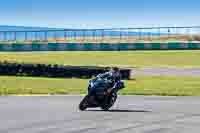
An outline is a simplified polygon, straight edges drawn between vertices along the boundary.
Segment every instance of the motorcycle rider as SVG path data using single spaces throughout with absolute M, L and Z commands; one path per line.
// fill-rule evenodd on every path
M 116 92 L 121 89 L 124 88 L 124 84 L 121 80 L 121 76 L 120 69 L 118 67 L 115 67 L 111 68 L 111 70 L 102 74 L 97 75 L 96 79 L 97 78 L 108 78 L 106 79 L 111 81 L 111 85 L 114 91 Z M 89 92 L 89 89 L 88 90 Z
M 121 76 L 120 69 L 117 67 L 113 67 L 109 72 L 113 78 L 113 88 L 115 92 L 116 90 L 116 92 L 121 89 L 124 88 L 124 84 L 121 80 Z

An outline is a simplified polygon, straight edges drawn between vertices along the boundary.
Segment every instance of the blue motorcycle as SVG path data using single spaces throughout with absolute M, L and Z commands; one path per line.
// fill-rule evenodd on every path
M 79 109 L 82 111 L 86 110 L 88 108 L 93 108 L 100 107 L 104 110 L 108 110 L 113 106 L 116 101 L 118 96 L 117 94 L 118 90 L 119 90 L 125 87 L 123 82 L 121 81 L 120 81 L 114 85 L 112 78 L 108 77 L 106 77 L 98 76 L 98 77 L 89 81 L 88 91 L 88 95 L 86 95 L 80 103 L 79 105 Z

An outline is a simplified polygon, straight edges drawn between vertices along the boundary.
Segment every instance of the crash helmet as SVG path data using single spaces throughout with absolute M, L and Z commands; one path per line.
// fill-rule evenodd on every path
M 121 70 L 117 67 L 112 67 L 111 69 L 112 73 L 119 73 L 120 71 Z

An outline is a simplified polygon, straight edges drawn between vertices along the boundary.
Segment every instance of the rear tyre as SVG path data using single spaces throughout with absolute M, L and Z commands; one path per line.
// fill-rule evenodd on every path
M 89 95 L 85 96 L 83 100 L 80 102 L 79 106 L 79 110 L 82 111 L 86 110 L 88 106 L 88 96 Z

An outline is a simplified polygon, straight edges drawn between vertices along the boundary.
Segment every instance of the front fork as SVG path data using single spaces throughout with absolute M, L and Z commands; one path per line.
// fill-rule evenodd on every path
M 110 96 L 112 94 L 113 90 L 113 88 L 110 88 L 108 89 L 104 92 L 105 97 L 106 96 Z

